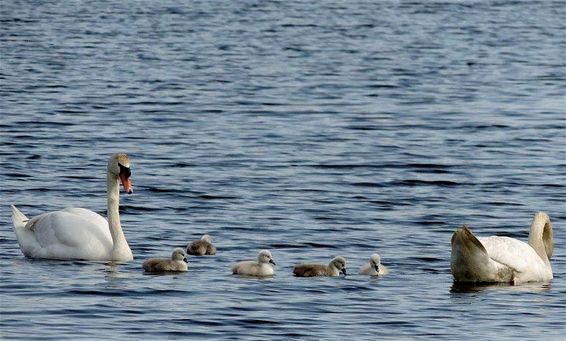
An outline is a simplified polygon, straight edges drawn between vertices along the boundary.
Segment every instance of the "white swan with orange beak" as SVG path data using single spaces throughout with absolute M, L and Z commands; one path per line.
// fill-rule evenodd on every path
M 107 209 L 108 221 L 100 215 L 92 211 L 82 208 L 67 208 L 62 210 L 42 214 L 29 219 L 12 204 L 12 217 L 14 230 L 21 250 L 26 257 L 32 258 L 55 259 L 67 260 L 71 259 L 82 260 L 109 261 L 133 261 L 133 255 L 122 230 L 119 214 L 119 181 L 129 195 L 132 191 L 131 175 L 129 157 L 124 153 L 115 153 L 109 160 L 107 170 Z
M 543 212 L 539 212 L 534 215 L 530 230 L 528 243 L 513 238 L 496 236 L 486 237 L 476 237 L 467 226 L 455 231 L 452 237 L 451 268 L 455 282 L 501 282 L 513 284 L 519 284 L 527 282 L 546 282 L 553 279 L 553 273 L 550 262 L 553 251 L 553 231 L 549 216 Z

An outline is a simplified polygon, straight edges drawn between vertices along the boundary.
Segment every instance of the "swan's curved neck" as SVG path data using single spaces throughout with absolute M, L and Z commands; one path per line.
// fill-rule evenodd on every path
M 546 263 L 550 264 L 550 258 L 553 252 L 553 235 L 552 228 L 550 220 L 547 214 L 543 213 L 537 213 L 534 218 L 530 230 L 528 243 L 537 253 L 542 259 Z
M 132 254 L 122 229 L 120 221 L 119 208 L 119 181 L 118 177 L 108 171 L 107 176 L 107 214 L 109 227 L 113 243 L 112 256 L 112 260 L 128 260 L 132 258 Z

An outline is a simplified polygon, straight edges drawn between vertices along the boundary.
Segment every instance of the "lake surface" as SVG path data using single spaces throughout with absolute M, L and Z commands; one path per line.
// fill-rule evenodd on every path
M 326 1 L 107 1 L 4 1 L 0 6 L 0 198 L 0 338 L 29 340 L 126 339 L 364 340 L 391 339 L 563 340 L 566 333 L 564 318 L 566 302 L 566 195 L 565 2 L 480 1 L 468 2 Z M 105 172 L 107 159 L 116 150 L 130 153 L 135 194 L 121 197 L 122 224 L 136 260 L 124 264 L 35 260 L 23 258 L 12 230 L 9 204 L 16 204 L 28 217 L 69 206 L 85 207 L 105 215 Z M 453 285 L 450 270 L 450 240 L 452 232 L 466 222 L 477 235 L 506 235 L 526 241 L 534 212 L 548 211 L 554 226 L 553 282 L 545 284 L 462 288 Z M 216 257 L 189 257 L 189 273 L 177 275 L 145 275 L 140 264 L 149 257 L 167 257 L 173 248 L 198 238 L 204 233 L 212 234 L 219 251 Z M 277 264 L 274 278 L 262 280 L 231 276 L 230 263 L 255 257 L 260 249 L 270 249 Z M 326 262 L 335 254 L 347 258 L 349 275 L 343 278 L 294 278 L 291 269 L 298 262 Z M 375 279 L 357 275 L 357 269 L 376 251 L 391 271 L 390 276 Z

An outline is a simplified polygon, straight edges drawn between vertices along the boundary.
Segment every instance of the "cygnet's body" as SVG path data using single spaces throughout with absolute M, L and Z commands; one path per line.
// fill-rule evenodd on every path
M 188 266 L 187 261 L 184 250 L 181 248 L 175 248 L 171 256 L 171 259 L 159 258 L 155 258 L 144 261 L 143 265 L 143 269 L 147 272 L 184 272 L 188 271 Z
M 345 258 L 339 256 L 332 259 L 328 265 L 318 264 L 300 264 L 295 266 L 293 272 L 295 276 L 300 277 L 328 276 L 338 276 L 342 273 L 346 276 L 346 262 Z
M 370 262 L 365 264 L 360 268 L 359 273 L 360 275 L 379 276 L 383 276 L 388 274 L 389 272 L 388 268 L 381 264 L 380 261 L 380 257 L 377 253 L 373 253 L 370 258 Z
M 258 261 L 241 261 L 234 264 L 231 268 L 233 274 L 249 276 L 262 277 L 271 276 L 274 274 L 274 270 L 271 264 L 276 265 L 271 254 L 269 250 L 261 250 L 258 255 Z
M 216 247 L 212 243 L 212 237 L 205 233 L 200 240 L 195 241 L 191 243 L 187 246 L 187 254 L 198 256 L 209 255 L 216 255 Z

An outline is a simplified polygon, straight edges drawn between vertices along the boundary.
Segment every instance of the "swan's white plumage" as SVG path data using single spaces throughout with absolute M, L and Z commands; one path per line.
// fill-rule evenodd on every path
M 512 269 L 515 274 L 515 282 L 527 282 L 543 280 L 549 280 L 553 277 L 550 265 L 547 266 L 543 260 L 534 250 L 530 245 L 522 241 L 508 237 L 490 236 L 492 237 L 479 237 L 478 239 L 485 248 L 490 258 L 494 261 Z
M 68 208 L 63 210 L 41 214 L 31 219 L 20 228 L 15 228 L 17 236 L 22 251 L 27 257 L 36 258 L 78 259 L 105 260 L 107 255 L 111 252 L 113 245 L 107 221 L 101 216 L 91 211 L 80 208 Z M 13 206 L 13 210 L 18 209 Z
M 496 236 L 486 237 L 475 237 L 471 231 L 466 227 L 457 230 L 452 237 L 451 269 L 455 280 L 459 282 L 507 282 L 515 284 L 538 281 L 550 281 L 553 277 L 550 261 L 553 247 L 552 234 L 552 227 L 547 213 L 540 212 L 534 215 L 529 236 L 529 244 L 513 238 Z
M 29 219 L 12 204 L 12 217 L 14 229 L 21 250 L 25 256 L 32 258 L 63 259 L 106 260 L 127 261 L 133 259 L 131 251 L 124 236 L 120 225 L 118 209 L 119 183 L 120 171 L 118 166 L 129 167 L 129 161 L 126 154 L 118 153 L 111 157 L 108 167 L 108 208 L 109 218 L 112 214 L 112 224 L 95 212 L 82 208 L 67 208 L 62 210 L 42 214 Z M 129 175 L 122 181 L 130 186 Z M 115 235 L 113 239 L 111 229 Z

